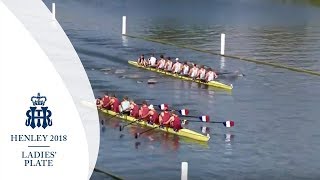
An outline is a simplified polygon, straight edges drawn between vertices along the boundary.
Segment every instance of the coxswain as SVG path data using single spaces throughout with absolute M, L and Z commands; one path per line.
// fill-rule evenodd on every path
M 143 65 L 145 61 L 144 54 L 142 54 L 138 59 L 137 61 L 139 65 Z
M 171 115 L 170 112 L 169 112 L 167 107 L 164 107 L 164 111 L 160 113 L 159 119 L 159 123 L 162 127 L 164 125 L 168 127 L 170 125 L 170 121 L 169 120 Z
M 110 99 L 110 103 L 109 103 L 111 107 L 111 110 L 117 113 L 120 113 L 120 108 L 119 110 L 120 103 L 118 99 L 119 98 L 116 98 L 115 94 L 113 94 Z
M 98 109 L 101 109 L 102 107 L 103 101 L 102 103 L 102 98 L 100 97 L 99 96 L 96 100 L 96 105 Z
M 129 116 L 130 114 L 130 103 L 127 96 L 125 96 L 124 95 L 123 100 L 119 106 L 119 111 L 120 109 L 121 114 L 124 114 Z
M 146 101 L 143 101 L 139 111 L 139 119 L 146 121 L 150 120 L 149 119 L 148 115 L 149 111 L 149 109 Z
M 135 103 L 132 99 L 130 102 L 130 116 L 131 116 L 137 119 L 138 117 L 139 119 L 139 106 L 136 104 Z
M 182 64 L 179 62 L 179 58 L 174 59 L 176 60 L 176 61 L 172 68 L 172 72 L 175 73 L 179 74 L 180 73 L 182 68 Z
M 181 121 L 178 115 L 175 111 L 172 111 L 172 115 L 169 120 L 170 121 L 170 125 L 173 129 L 173 130 L 177 132 L 177 130 L 178 132 L 181 128 L 182 130 Z
M 198 72 L 197 77 L 199 79 L 202 81 L 204 81 L 206 76 L 206 70 L 203 65 L 202 65 Z
M 108 93 L 105 93 L 102 99 L 102 108 L 109 110 L 111 109 L 110 102 L 110 96 L 109 98 Z
M 172 69 L 172 66 L 173 64 L 170 57 L 169 58 L 168 56 L 167 61 L 165 64 L 165 71 L 169 71 L 169 73 Z
M 164 68 L 166 61 L 167 60 L 165 60 L 163 55 L 160 55 L 160 59 L 157 64 L 157 68 L 160 69 L 164 69 Z
M 148 106 L 149 111 L 148 114 L 149 119 L 148 122 L 150 124 L 155 124 L 153 123 L 158 124 L 159 124 L 159 115 L 158 113 L 154 108 L 152 104 Z
M 189 77 L 190 77 L 194 79 L 197 77 L 198 73 L 198 69 L 196 64 L 195 63 L 191 69 L 190 68 Z
M 149 59 L 149 63 L 148 61 L 150 67 L 151 67 L 155 68 L 157 64 L 157 60 L 154 56 L 154 55 L 153 53 Z
M 189 72 L 189 68 L 190 69 L 188 64 L 186 63 L 188 62 L 184 62 L 184 65 L 183 63 L 181 74 L 184 76 L 188 76 Z
M 206 74 L 205 80 L 208 82 L 212 81 L 217 78 L 218 78 L 217 74 L 210 68 L 209 68 Z

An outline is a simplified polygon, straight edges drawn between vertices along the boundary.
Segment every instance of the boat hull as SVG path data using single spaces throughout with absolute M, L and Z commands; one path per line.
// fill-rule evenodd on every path
M 168 72 L 154 68 L 149 67 L 145 67 L 140 65 L 135 61 L 128 61 L 129 64 L 134 66 L 140 68 L 155 72 L 170 76 L 181 79 L 189 81 L 192 81 L 197 83 L 206 85 L 218 88 L 223 88 L 221 89 L 230 90 L 230 92 L 233 88 L 232 83 L 231 85 L 227 85 L 216 81 L 211 81 L 207 83 L 199 80 L 193 80 L 192 78 L 183 76 L 176 74 Z

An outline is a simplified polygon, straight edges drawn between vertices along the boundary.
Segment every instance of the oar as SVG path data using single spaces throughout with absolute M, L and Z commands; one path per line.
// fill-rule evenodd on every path
M 205 122 L 209 122 L 210 120 L 210 116 L 208 115 L 198 116 L 184 115 L 183 116 L 183 117 L 198 118 L 202 121 Z
M 157 127 L 154 127 L 145 131 L 144 131 L 140 133 L 135 133 L 135 138 L 137 139 L 140 135 L 145 133 L 149 131 L 151 131 L 159 127 L 160 126 L 155 126 Z
M 229 120 L 227 121 L 211 121 L 206 123 L 220 123 L 227 127 L 233 127 L 234 125 L 234 121 Z M 200 121 L 187 120 L 183 120 L 183 124 L 187 124 L 189 122 L 202 122 Z
M 187 109 L 178 109 L 180 110 L 174 109 L 169 109 L 169 108 L 168 104 L 161 104 L 157 105 L 153 105 L 159 108 L 160 110 L 164 110 L 166 107 L 170 112 L 172 110 L 177 111 L 181 114 L 184 115 L 188 115 L 189 114 L 189 110 Z M 137 105 L 141 105 L 143 104 L 139 104 Z
M 232 74 L 236 74 L 239 72 L 237 71 L 233 72 L 218 72 L 215 74 L 220 75 Z M 245 76 L 245 74 L 241 73 L 239 75 Z
M 123 126 L 122 127 L 120 124 L 119 129 L 121 132 L 124 128 L 125 127 L 136 122 L 141 120 L 142 119 L 138 119 L 134 121 L 127 124 Z

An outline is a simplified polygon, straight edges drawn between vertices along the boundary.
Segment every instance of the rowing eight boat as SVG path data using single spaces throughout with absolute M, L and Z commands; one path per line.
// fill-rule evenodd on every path
M 145 67 L 141 65 L 140 65 L 135 61 L 128 61 L 128 63 L 136 67 L 141 68 L 155 72 L 171 76 L 185 80 L 192 81 L 200 84 L 204 84 L 210 86 L 211 86 L 228 90 L 232 90 L 233 88 L 232 83 L 231 85 L 227 85 L 219 82 L 217 81 L 211 81 L 207 83 L 199 80 L 193 80 L 192 78 L 168 72 L 154 68 L 149 67 Z
M 156 128 L 158 130 L 177 135 L 183 137 L 189 138 L 195 140 L 206 142 L 209 141 L 210 137 L 196 132 L 188 129 L 181 129 L 177 132 L 176 132 L 171 128 L 163 127 L 165 128 L 160 128 L 159 125 L 154 124 L 154 125 L 149 124 L 144 121 L 138 121 L 133 117 L 125 115 L 121 115 L 113 111 L 104 109 L 100 109 L 100 111 L 106 114 L 113 116 L 115 116 L 121 119 L 132 122 L 136 121 L 137 125 L 138 124 L 152 128 Z M 92 107 L 95 106 L 91 103 L 87 102 L 81 102 L 84 104 Z

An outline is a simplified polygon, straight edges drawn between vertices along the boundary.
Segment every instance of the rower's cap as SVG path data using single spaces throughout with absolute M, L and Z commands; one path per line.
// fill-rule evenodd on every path
M 179 61 L 179 58 L 177 58 L 174 60 Z
M 148 108 L 148 109 L 152 110 L 150 109 L 154 109 L 153 105 L 151 103 Z

